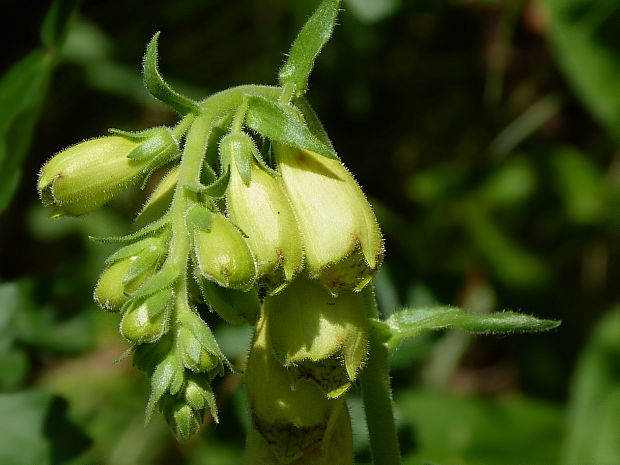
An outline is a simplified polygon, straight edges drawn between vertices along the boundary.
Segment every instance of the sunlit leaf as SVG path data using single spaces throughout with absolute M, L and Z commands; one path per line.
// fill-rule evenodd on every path
M 403 339 L 416 336 L 430 331 L 439 330 L 451 327 L 463 329 L 475 333 L 487 334 L 544 331 L 558 326 L 561 322 L 550 320 L 542 320 L 532 316 L 513 312 L 504 312 L 488 314 L 478 314 L 468 313 L 461 309 L 453 307 L 424 307 L 422 308 L 407 308 L 393 313 L 385 322 L 388 347 L 395 348 Z

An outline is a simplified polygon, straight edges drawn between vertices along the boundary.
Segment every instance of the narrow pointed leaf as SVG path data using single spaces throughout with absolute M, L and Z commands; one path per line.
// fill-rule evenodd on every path
M 426 332 L 453 327 L 463 329 L 470 332 L 483 334 L 544 331 L 557 327 L 560 321 L 539 319 L 533 316 L 512 312 L 504 312 L 488 314 L 476 314 L 468 313 L 461 309 L 452 307 L 434 307 L 426 308 L 408 308 L 394 313 L 384 322 L 390 332 L 386 334 L 388 348 L 395 348 L 404 339 L 416 336 Z
M 248 97 L 248 111 L 246 117 L 246 125 L 266 137 L 281 143 L 311 151 L 332 159 L 337 159 L 337 155 L 331 147 L 325 144 L 315 137 L 306 124 L 300 117 L 293 107 L 277 103 L 258 96 Z
M 169 105 L 182 115 L 192 112 L 199 111 L 198 105 L 193 101 L 187 97 L 182 95 L 175 91 L 165 82 L 158 69 L 158 38 L 160 33 L 158 31 L 148 44 L 144 58 L 143 69 L 144 80 L 147 90 L 156 98 Z
M 298 36 L 292 45 L 288 58 L 279 72 L 279 81 L 282 86 L 293 85 L 295 94 L 302 95 L 307 91 L 308 79 L 316 59 L 322 48 L 332 35 L 340 4 L 340 0 L 324 0 L 302 28 Z
M 168 222 L 164 220 L 160 220 L 155 222 L 154 222 L 135 232 L 124 236 L 117 236 L 101 237 L 89 236 L 89 239 L 97 242 L 108 243 L 130 243 L 150 235 L 154 234 L 165 227 L 169 226 Z
M 68 29 L 68 25 L 78 6 L 81 0 L 55 0 L 52 4 L 46 14 L 41 27 L 41 40 L 47 47 L 55 53 L 59 53 L 63 44 Z

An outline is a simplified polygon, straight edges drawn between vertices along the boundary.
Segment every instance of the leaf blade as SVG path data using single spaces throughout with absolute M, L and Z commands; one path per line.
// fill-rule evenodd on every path
M 511 332 L 532 332 L 545 331 L 557 327 L 560 321 L 539 319 L 533 316 L 512 312 L 503 312 L 488 314 L 472 314 L 458 308 L 445 306 L 438 307 L 407 308 L 393 313 L 385 322 L 389 331 L 389 338 L 386 345 L 390 348 L 395 348 L 404 339 L 422 334 L 426 332 L 454 327 L 478 334 L 491 334 Z

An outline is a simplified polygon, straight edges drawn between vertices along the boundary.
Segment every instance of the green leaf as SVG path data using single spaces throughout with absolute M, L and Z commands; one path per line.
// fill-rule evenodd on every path
M 32 52 L 13 66 L 0 80 L 0 213 L 8 206 L 21 176 L 21 165 L 29 149 L 35 125 L 38 117 L 52 69 L 52 57 L 40 50 Z
M 461 309 L 452 307 L 424 307 L 420 308 L 407 308 L 393 313 L 384 323 L 389 331 L 389 337 L 387 341 L 387 346 L 392 349 L 397 347 L 403 339 L 417 336 L 426 332 L 453 327 L 460 328 L 471 332 L 485 334 L 521 332 L 535 332 L 548 330 L 557 327 L 561 322 L 552 320 L 542 320 L 532 316 L 513 312 L 506 312 L 487 314 L 476 314 L 468 313 Z
M 160 32 L 156 32 L 148 44 L 145 54 L 143 65 L 143 73 L 145 85 L 148 91 L 156 98 L 169 105 L 180 114 L 184 115 L 191 112 L 198 112 L 199 108 L 197 104 L 187 97 L 182 95 L 175 91 L 165 82 L 158 69 L 158 39 Z
M 578 224 L 595 224 L 605 219 L 608 214 L 612 211 L 606 203 L 607 197 L 605 177 L 592 158 L 576 149 L 569 147 L 561 147 L 553 154 L 552 163 L 555 185 L 563 203 L 567 218 L 571 221 Z
M 620 79 L 620 36 L 617 32 L 620 19 L 620 3 L 615 0 L 545 0 L 550 13 L 549 35 L 553 50 L 564 73 L 577 94 L 595 117 L 613 134 L 620 135 Z
M 41 40 L 47 47 L 55 53 L 59 53 L 64 41 L 68 29 L 68 25 L 78 7 L 80 0 L 57 0 L 52 3 L 45 17 L 41 29 Z
M 259 96 L 250 96 L 248 100 L 248 111 L 246 115 L 246 125 L 269 139 L 296 147 L 312 151 L 331 159 L 337 159 L 337 155 L 331 147 L 322 142 L 314 136 L 306 124 L 301 120 L 293 107 L 271 101 Z
M 89 438 L 70 421 L 67 416 L 67 402 L 61 398 L 45 392 L 32 390 L 8 394 L 0 394 L 0 453 L 0 463 L 8 465 L 47 465 L 64 464 L 77 457 L 88 447 L 90 442 Z
M 147 158 L 151 158 L 156 162 L 162 163 L 167 161 L 167 157 L 165 155 L 175 153 L 178 149 L 177 144 L 170 130 L 166 128 L 158 128 L 153 134 L 153 135 L 145 140 L 128 154 L 127 157 L 131 159 L 139 160 Z M 164 156 L 162 161 L 157 159 L 161 157 L 159 156 Z
M 328 41 L 332 34 L 340 6 L 340 0 L 323 0 L 319 6 L 303 27 L 291 47 L 288 58 L 278 73 L 281 86 L 292 86 L 296 96 L 303 95 L 307 90 L 309 74 L 311 73 L 314 63 L 324 44 Z
M 511 396 L 504 396 L 494 399 L 487 399 L 476 396 L 450 395 L 435 391 L 409 391 L 396 398 L 400 413 L 411 430 L 412 438 L 416 443 L 415 453 L 407 458 L 406 463 L 416 464 L 475 465 L 553 465 L 558 463 L 559 446 L 563 429 L 563 415 L 556 406 L 533 399 Z M 591 464 L 586 460 L 579 465 Z
M 572 384 L 568 415 L 568 429 L 564 444 L 562 465 L 608 465 L 620 462 L 620 308 L 615 308 L 602 319 L 597 326 L 578 363 Z
M 467 202 L 463 207 L 463 215 L 464 225 L 479 253 L 484 259 L 495 275 L 507 285 L 518 288 L 540 288 L 548 282 L 550 275 L 547 265 L 540 259 L 539 255 L 530 252 L 500 228 L 493 219 L 477 202 Z

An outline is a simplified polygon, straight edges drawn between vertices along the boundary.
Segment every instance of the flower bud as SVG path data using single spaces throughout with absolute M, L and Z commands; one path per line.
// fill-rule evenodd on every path
M 297 223 L 290 205 L 278 181 L 269 173 L 255 162 L 252 151 L 255 147 L 250 137 L 244 134 L 233 134 L 223 139 L 220 147 L 222 158 L 230 160 L 230 180 L 226 194 L 228 214 L 232 222 L 241 228 L 247 236 L 247 242 L 254 255 L 256 262 L 258 278 L 270 291 L 276 290 L 292 280 L 302 267 L 302 244 Z M 248 175 L 242 174 L 245 169 Z
M 291 368 L 297 377 L 314 381 L 331 398 L 338 397 L 347 390 L 355 379 L 366 357 L 368 341 L 368 322 L 366 312 L 367 290 L 361 293 L 345 290 L 335 298 L 316 281 L 299 278 L 277 296 L 266 297 L 264 301 L 265 322 L 266 330 L 276 358 L 283 365 Z
M 189 329 L 181 327 L 178 332 L 177 342 L 182 361 L 185 367 L 197 373 L 207 372 L 216 368 L 221 364 L 219 358 L 205 350 L 203 346 Z
M 123 336 L 132 342 L 138 344 L 152 342 L 156 341 L 166 332 L 167 328 L 172 299 L 172 291 L 169 289 L 164 289 L 152 295 L 142 299 L 135 299 L 127 304 L 128 306 L 121 320 L 120 329 Z
M 136 180 L 145 172 L 152 160 L 146 159 L 131 159 L 127 156 L 141 144 L 137 141 L 118 136 L 107 136 L 86 141 L 73 146 L 55 155 L 42 168 L 38 182 L 38 188 L 41 199 L 46 206 L 54 206 L 58 215 L 76 216 L 91 212 L 99 208 Z
M 104 310 L 111 311 L 118 311 L 128 301 L 130 294 L 139 288 L 156 270 L 158 257 L 153 257 L 152 261 L 144 260 L 140 260 L 140 255 L 132 255 L 114 262 L 103 272 L 98 281 L 94 293 L 94 299 Z
M 216 408 L 215 398 L 209 383 L 202 375 L 190 374 L 188 377 L 185 388 L 184 397 L 187 404 L 191 406 L 195 410 L 202 410 L 209 408 L 213 416 L 215 422 L 218 422 L 217 407 Z
M 199 430 L 203 420 L 203 411 L 194 409 L 189 405 L 184 402 L 173 397 L 167 397 L 161 401 L 161 408 L 167 422 L 178 440 L 182 441 L 186 441 Z
M 317 278 L 334 294 L 342 289 L 353 288 L 359 291 L 369 282 L 379 266 L 383 253 L 382 236 L 372 209 L 359 186 L 351 174 L 340 161 L 327 158 L 306 150 L 275 143 L 272 147 L 281 179 L 299 224 L 303 240 L 306 263 L 311 277 Z
M 199 272 L 208 279 L 217 282 L 220 286 L 236 289 L 248 288 L 254 280 L 256 275 L 255 263 L 251 253 L 241 233 L 222 215 L 218 213 L 213 215 L 210 231 L 196 228 L 194 234 L 194 246 Z

